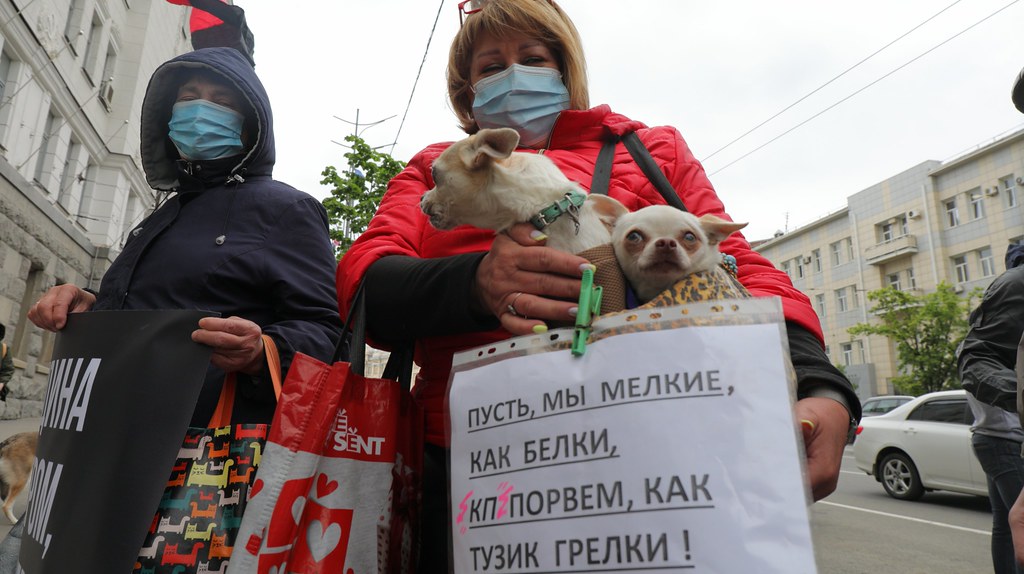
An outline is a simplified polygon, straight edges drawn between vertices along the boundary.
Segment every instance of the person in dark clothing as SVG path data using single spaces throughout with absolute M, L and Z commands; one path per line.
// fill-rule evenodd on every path
M 978 307 L 972 311 L 969 319 L 970 329 L 958 349 L 958 370 L 963 387 L 969 392 L 968 400 L 976 420 L 972 428 L 972 444 L 975 454 L 986 474 L 993 515 L 991 550 L 995 574 L 1024 574 L 1024 568 L 1016 566 L 1008 515 L 1014 501 L 1024 489 L 1024 458 L 1020 458 L 1024 434 L 1017 411 L 1017 382 L 1015 370 L 1018 346 L 1024 334 L 1024 245 L 1010 244 L 1005 255 L 1006 271 L 991 283 Z
M 1024 398 L 1021 394 L 1024 390 L 1024 335 L 1020 335 L 1016 343 L 1015 352 L 1015 363 L 1010 364 L 1016 379 L 1013 385 L 1005 376 L 998 378 L 989 378 L 995 385 L 978 386 L 978 391 L 983 394 L 975 393 L 979 400 L 1017 414 L 1019 422 L 1024 426 Z M 1024 489 L 1020 489 L 1019 494 L 1009 511 L 1007 518 L 1012 539 L 1012 545 L 1018 568 L 1024 567 Z M 1014 277 L 1018 277 L 1017 281 L 1009 290 L 1016 290 L 1018 307 L 1006 315 L 1014 314 L 1016 321 L 1021 319 L 1020 295 L 1024 290 L 1024 279 L 1019 279 L 1024 273 L 1024 266 L 1016 267 L 1023 262 L 1018 259 L 1011 261 L 1009 250 L 1006 258 L 1008 271 L 1003 275 L 1009 275 L 1011 262 L 1015 264 Z M 1024 113 L 1024 69 L 1021 69 L 1015 81 L 1011 93 L 1011 99 L 1017 110 Z M 999 349 L 999 355 L 1005 358 L 1010 351 L 1006 349 Z M 995 553 L 995 532 L 993 532 L 993 553 Z M 1021 251 L 1017 251 L 1016 258 L 1022 257 Z M 996 281 L 1000 281 L 1004 276 L 1000 276 Z M 1010 316 L 1005 320 L 1014 320 Z M 1019 455 L 1024 456 L 1024 450 Z
M 284 372 L 297 351 L 328 361 L 342 329 L 333 295 L 334 259 L 324 207 L 314 198 L 272 178 L 275 154 L 271 108 L 268 97 L 251 64 L 233 48 L 207 48 L 181 55 L 158 67 L 149 82 L 141 114 L 141 158 L 148 182 L 155 190 L 171 195 L 158 209 L 133 229 L 123 250 L 104 276 L 97 295 L 71 284 L 52 288 L 30 309 L 29 318 L 39 327 L 55 331 L 64 327 L 68 313 L 92 310 L 145 309 L 196 309 L 220 312 L 221 318 L 203 318 L 191 338 L 214 349 L 191 425 L 206 427 L 216 405 L 225 372 L 238 372 L 238 387 L 233 413 L 234 422 L 269 423 L 276 407 L 265 361 L 261 334 L 269 335 L 278 347 Z

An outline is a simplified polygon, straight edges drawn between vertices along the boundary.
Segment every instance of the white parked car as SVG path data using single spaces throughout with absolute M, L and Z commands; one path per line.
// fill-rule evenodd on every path
M 862 404 L 862 417 L 876 416 L 887 413 L 897 407 L 914 399 L 915 397 L 907 395 L 882 395 L 866 399 Z
M 955 390 L 928 393 L 902 405 L 887 413 L 862 419 L 853 447 L 857 467 L 875 477 L 890 496 L 903 500 L 918 500 L 928 490 L 942 490 L 984 496 L 988 494 L 986 477 L 972 449 L 970 425 L 975 420 L 966 400 L 966 391 Z

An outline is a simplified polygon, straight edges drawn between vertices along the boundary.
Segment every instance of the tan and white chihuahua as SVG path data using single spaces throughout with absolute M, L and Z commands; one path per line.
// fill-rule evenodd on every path
M 653 205 L 621 216 L 615 221 L 612 242 L 619 265 L 641 303 L 649 301 L 691 273 L 712 271 L 722 260 L 717 245 L 731 234 L 745 227 L 747 223 L 733 223 L 709 214 L 699 218 L 690 213 L 665 205 Z
M 435 187 L 424 194 L 420 203 L 421 209 L 429 218 L 431 225 L 440 230 L 448 230 L 464 224 L 500 232 L 519 222 L 531 222 L 548 236 L 546 245 L 566 252 L 577 253 L 610 242 L 613 222 L 628 211 L 620 202 L 603 195 L 588 196 L 576 183 L 569 180 L 550 159 L 542 154 L 515 152 L 519 139 L 518 132 L 508 128 L 482 130 L 451 145 L 432 164 L 432 174 Z

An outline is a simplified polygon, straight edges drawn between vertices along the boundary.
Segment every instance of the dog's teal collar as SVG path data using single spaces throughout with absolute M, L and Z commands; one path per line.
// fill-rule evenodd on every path
M 721 260 L 720 265 L 728 272 L 733 276 L 736 277 L 738 276 L 738 268 L 737 261 L 735 257 L 729 254 L 721 253 Z
M 549 225 L 563 215 L 568 215 L 573 221 L 575 225 L 577 234 L 579 229 L 579 220 L 578 216 L 579 210 L 586 199 L 586 194 L 576 189 L 572 189 L 564 194 L 563 198 L 554 202 L 543 209 L 529 220 L 538 230 L 543 230 Z

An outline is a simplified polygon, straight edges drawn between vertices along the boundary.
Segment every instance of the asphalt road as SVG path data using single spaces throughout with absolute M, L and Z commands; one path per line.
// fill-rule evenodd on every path
M 849 447 L 843 462 L 843 470 L 837 491 L 826 499 L 813 505 L 810 514 L 819 574 L 863 574 L 885 572 L 905 574 L 983 574 L 992 572 L 989 552 L 991 519 L 987 498 L 949 493 L 928 493 L 918 502 L 904 502 L 890 498 L 876 481 L 856 468 Z M 39 419 L 25 419 L 18 421 L 0 421 L 0 439 L 21 431 L 38 429 Z M 20 497 L 14 507 L 19 517 L 26 507 L 27 493 Z M 5 537 L 11 526 L 0 515 L 0 538 Z
M 888 496 L 879 483 L 856 468 L 851 449 L 847 448 L 838 490 L 824 500 L 813 505 L 811 511 L 812 530 L 818 567 L 821 574 L 861 574 L 881 572 L 898 572 L 902 574 L 983 574 L 992 572 L 990 552 L 991 513 L 988 498 L 940 492 L 927 492 L 921 500 L 913 502 L 898 501 Z

